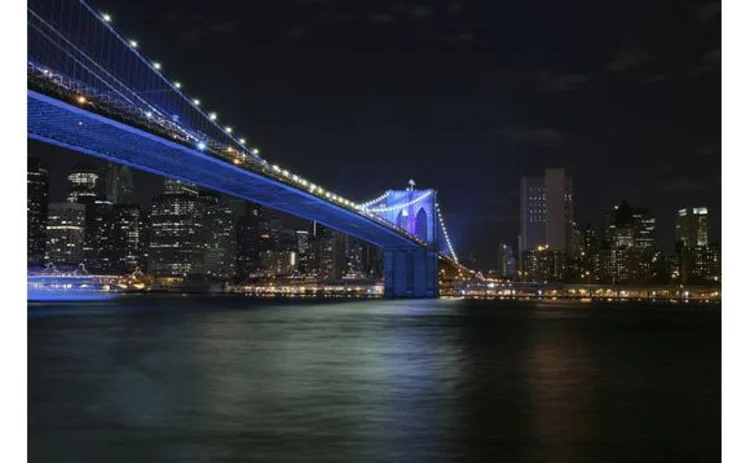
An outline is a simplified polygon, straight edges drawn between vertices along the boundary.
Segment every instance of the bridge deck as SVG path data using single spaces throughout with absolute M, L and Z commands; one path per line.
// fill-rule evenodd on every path
M 28 89 L 27 107 L 28 111 L 28 137 L 160 175 L 175 178 L 317 222 L 351 235 L 375 245 L 390 248 L 424 248 L 424 246 L 395 231 L 368 218 L 281 182 L 233 165 L 202 152 L 77 107 Z

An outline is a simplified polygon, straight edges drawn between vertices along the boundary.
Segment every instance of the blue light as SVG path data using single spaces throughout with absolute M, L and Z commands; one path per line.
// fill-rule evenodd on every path
M 206 148 L 206 144 L 203 142 L 199 142 L 197 146 L 198 149 L 200 150 L 204 150 Z

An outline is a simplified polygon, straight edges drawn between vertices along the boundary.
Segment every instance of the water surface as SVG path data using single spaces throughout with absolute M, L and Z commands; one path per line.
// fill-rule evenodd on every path
M 113 303 L 57 306 L 29 306 L 29 457 L 33 462 L 389 462 L 496 461 L 519 462 L 720 462 L 721 376 L 720 310 L 715 306 L 659 306 L 631 303 L 571 304 L 444 300 L 275 303 L 228 297 L 171 297 L 130 297 Z

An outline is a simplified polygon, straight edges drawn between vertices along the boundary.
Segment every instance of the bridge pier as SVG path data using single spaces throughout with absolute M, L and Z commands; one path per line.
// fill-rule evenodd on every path
M 422 248 L 385 248 L 383 253 L 384 265 L 384 297 L 389 299 L 404 298 L 439 298 L 438 271 L 438 253 L 436 249 Z

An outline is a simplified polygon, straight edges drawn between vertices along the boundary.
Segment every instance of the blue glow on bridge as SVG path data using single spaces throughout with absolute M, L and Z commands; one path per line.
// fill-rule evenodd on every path
M 163 74 L 161 63 L 148 60 L 136 50 L 137 42 L 124 38 L 113 29 L 110 17 L 98 13 L 81 0 L 30 0 L 28 5 L 29 19 L 29 42 L 28 137 L 163 176 L 174 178 L 320 223 L 385 249 L 386 296 L 437 297 L 437 263 L 442 235 L 446 258 L 457 264 L 458 260 L 437 203 L 435 190 L 414 190 L 412 180 L 407 191 L 390 190 L 373 200 L 358 204 L 261 158 L 256 147 L 247 148 L 245 139 L 235 137 L 233 128 L 225 123 L 219 124 L 216 112 L 207 112 L 200 108 L 200 99 L 186 95 L 177 79 L 169 79 Z M 70 16 L 78 20 L 60 21 L 60 17 Z

